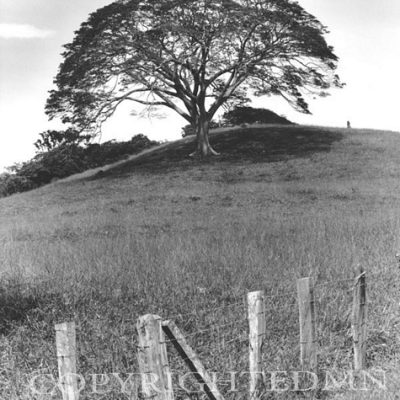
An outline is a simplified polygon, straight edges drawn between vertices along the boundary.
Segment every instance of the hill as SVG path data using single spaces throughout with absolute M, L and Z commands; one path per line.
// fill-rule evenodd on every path
M 79 333 L 79 370 L 85 373 L 103 371 L 136 372 L 135 321 L 138 316 L 149 312 L 173 318 L 184 332 L 190 335 L 191 342 L 209 368 L 230 368 L 247 365 L 247 347 L 237 345 L 246 335 L 242 297 L 249 291 L 264 289 L 272 300 L 267 304 L 268 352 L 264 361 L 266 370 L 298 368 L 296 278 L 310 276 L 315 280 L 320 352 L 322 368 L 338 370 L 351 368 L 350 312 L 352 282 L 359 264 L 367 270 L 369 313 L 368 361 L 370 366 L 387 370 L 388 392 L 329 393 L 329 399 L 387 399 L 399 389 L 399 366 L 400 280 L 395 254 L 400 247 L 400 168 L 399 158 L 400 135 L 394 132 L 298 126 L 271 126 L 216 131 L 211 137 L 212 146 L 222 155 L 205 162 L 189 158 L 194 139 L 187 138 L 152 149 L 109 168 L 84 173 L 33 191 L 0 200 L 0 252 L 2 283 L 0 288 L 1 346 L 3 353 L 1 398 L 21 398 L 27 383 L 27 374 L 40 369 L 48 373 L 56 373 L 53 323 L 71 319 L 77 320 Z M 224 338 L 211 327 L 227 326 Z M 301 395 L 291 393 L 287 398 Z

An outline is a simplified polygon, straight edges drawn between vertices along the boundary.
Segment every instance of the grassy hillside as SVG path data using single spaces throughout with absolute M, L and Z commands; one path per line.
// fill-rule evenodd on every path
M 321 365 L 330 370 L 351 368 L 350 312 L 352 280 L 360 263 L 368 272 L 369 322 L 369 365 L 387 370 L 388 388 L 386 392 L 337 392 L 320 394 L 321 398 L 352 399 L 394 399 L 399 390 L 400 310 L 400 272 L 394 255 L 400 248 L 400 137 L 399 133 L 297 126 L 293 127 L 272 126 L 216 132 L 210 140 L 221 156 L 204 163 L 186 156 L 194 149 L 190 138 L 170 144 L 106 170 L 52 184 L 37 190 L 0 200 L 0 265 L 2 277 L 0 288 L 1 399 L 35 399 L 27 390 L 28 374 L 37 371 L 56 374 L 53 323 L 74 319 L 78 325 L 79 369 L 80 373 L 137 372 L 135 320 L 140 314 L 153 313 L 175 320 L 209 368 L 219 371 L 247 368 L 245 305 L 242 298 L 247 291 L 265 289 L 268 295 L 267 312 L 268 340 L 265 361 L 266 370 L 298 369 L 298 331 L 295 278 L 311 275 L 315 280 Z M 302 394 L 270 394 L 272 398 L 302 398 Z M 242 385 L 239 393 L 226 398 L 245 398 L 247 387 Z M 171 362 L 175 369 L 182 368 L 174 357 Z M 118 399 L 117 389 L 106 398 Z M 94 398 L 84 391 L 81 398 Z

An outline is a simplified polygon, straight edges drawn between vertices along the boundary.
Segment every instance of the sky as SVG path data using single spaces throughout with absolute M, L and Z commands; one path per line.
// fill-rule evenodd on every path
M 397 99 L 400 88 L 400 0 L 298 0 L 300 4 L 329 28 L 328 43 L 332 45 L 340 59 L 338 73 L 347 86 L 343 89 L 332 90 L 329 98 L 308 99 L 312 115 L 306 115 L 296 112 L 280 98 L 272 97 L 257 98 L 253 102 L 253 106 L 269 108 L 299 123 L 343 127 L 348 119 L 353 127 L 396 130 L 400 131 L 399 103 Z M 44 105 L 61 60 L 62 45 L 71 41 L 75 31 L 91 12 L 111 2 L 111 0 L 0 0 L 0 170 L 17 162 L 26 161 L 36 153 L 33 144 L 40 132 L 53 128 L 63 128 L 57 122 L 49 122 L 44 112 Z M 125 140 L 139 133 L 144 133 L 152 139 L 171 140 L 180 138 L 181 128 L 186 122 L 179 116 L 167 111 L 163 119 L 131 117 L 132 104 L 119 110 L 103 127 L 102 141 L 113 139 Z

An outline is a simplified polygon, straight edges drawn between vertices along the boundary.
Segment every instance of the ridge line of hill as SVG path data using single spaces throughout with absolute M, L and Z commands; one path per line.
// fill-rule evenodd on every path
M 196 137 L 195 135 L 185 137 L 170 141 L 161 144 L 144 150 L 138 153 L 129 156 L 121 160 L 108 164 L 94 168 L 89 169 L 79 173 L 71 175 L 53 182 L 53 184 L 78 180 L 92 177 L 99 173 L 108 171 L 132 161 L 138 160 L 142 157 L 172 146 L 194 142 Z M 246 125 L 215 128 L 210 130 L 210 134 L 213 135 L 230 131 L 236 131 L 248 128 L 254 129 L 258 129 L 278 127 L 282 127 L 282 124 L 244 124 Z M 334 127 L 311 125 L 294 124 L 292 125 L 283 125 L 288 129 L 299 129 L 303 128 L 331 130 L 346 130 L 346 128 L 340 127 Z M 352 131 L 362 130 L 375 131 L 375 129 L 355 128 L 351 128 Z
M 141 157 L 163 149 L 176 144 L 181 144 L 193 142 L 195 141 L 195 135 L 193 135 L 166 142 L 161 144 L 144 150 L 139 153 L 133 154 L 122 160 L 119 160 L 115 162 L 98 167 L 89 169 L 84 171 L 58 180 L 52 183 L 57 183 L 68 182 L 80 179 L 90 178 L 100 172 L 108 171 L 125 163 L 139 159 Z M 236 126 L 216 128 L 210 130 L 210 134 L 212 135 L 229 131 L 234 131 L 246 128 L 261 128 L 259 129 L 270 127 L 281 127 L 281 124 L 247 124 L 244 126 Z M 292 126 L 285 125 L 285 127 L 290 128 L 303 127 L 318 128 L 318 126 L 298 125 L 290 125 Z

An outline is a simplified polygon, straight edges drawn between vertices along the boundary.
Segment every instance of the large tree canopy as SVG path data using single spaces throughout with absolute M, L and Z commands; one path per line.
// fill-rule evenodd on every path
M 177 112 L 197 130 L 198 150 L 202 155 L 214 154 L 208 140 L 208 125 L 219 108 L 228 102 L 243 99 L 243 95 L 281 95 L 298 111 L 309 112 L 304 94 L 325 96 L 328 88 L 342 86 L 335 72 L 337 58 L 323 36 L 328 31 L 317 19 L 292 0 L 117 0 L 91 14 L 76 33 L 73 42 L 65 46 L 64 60 L 55 79 L 56 89 L 51 92 L 45 109 L 50 117 L 61 116 L 63 121 L 87 132 L 95 133 L 104 121 L 112 115 L 121 103 L 131 101 L 151 107 L 165 106 Z

